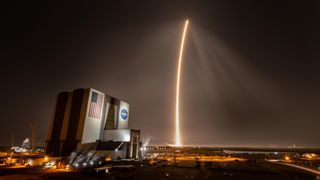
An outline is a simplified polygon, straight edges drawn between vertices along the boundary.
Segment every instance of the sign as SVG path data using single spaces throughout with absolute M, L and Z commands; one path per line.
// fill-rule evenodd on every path
M 121 117 L 123 120 L 127 120 L 128 115 L 128 111 L 126 109 L 122 109 L 121 112 Z

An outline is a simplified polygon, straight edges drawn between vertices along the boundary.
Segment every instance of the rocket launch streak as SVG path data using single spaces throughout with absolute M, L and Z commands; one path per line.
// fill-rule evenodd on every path
M 176 102 L 175 109 L 176 107 L 175 116 L 175 125 L 176 129 L 175 136 L 175 146 L 181 146 L 182 144 L 180 134 L 180 127 L 179 110 L 179 105 L 180 87 L 180 81 L 181 67 L 183 52 L 184 47 L 185 37 L 187 31 L 189 20 L 186 20 L 183 32 L 181 43 L 178 63 L 177 76 L 176 93 Z

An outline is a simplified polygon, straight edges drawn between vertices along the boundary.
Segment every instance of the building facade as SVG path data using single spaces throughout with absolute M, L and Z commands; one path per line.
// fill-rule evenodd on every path
M 140 135 L 140 131 L 138 130 L 129 129 L 129 104 L 92 88 L 86 89 L 76 89 L 71 92 L 63 92 L 59 93 L 52 122 L 49 129 L 46 147 L 46 153 L 53 156 L 66 156 L 75 151 L 98 150 L 109 150 L 107 151 L 123 150 L 124 152 L 121 158 L 139 158 Z

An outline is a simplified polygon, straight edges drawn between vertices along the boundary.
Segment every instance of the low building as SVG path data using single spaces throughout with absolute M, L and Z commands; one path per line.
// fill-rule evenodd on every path
M 174 148 L 169 146 L 146 146 L 145 153 L 145 157 L 150 158 L 150 157 L 167 156 L 173 156 L 175 153 L 176 152 Z

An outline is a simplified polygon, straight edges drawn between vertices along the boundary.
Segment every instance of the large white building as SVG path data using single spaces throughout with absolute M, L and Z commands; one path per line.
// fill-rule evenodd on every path
M 50 155 L 61 156 L 65 156 L 75 151 L 79 152 L 93 150 L 98 150 L 112 153 L 112 157 L 127 158 L 138 158 L 140 154 L 139 152 L 140 146 L 140 131 L 138 130 L 129 129 L 129 117 L 130 111 L 129 104 L 121 100 L 117 99 L 97 90 L 90 88 L 86 89 L 77 89 L 71 92 L 63 92 L 59 93 L 57 100 L 54 116 L 49 130 L 46 148 L 46 153 Z

